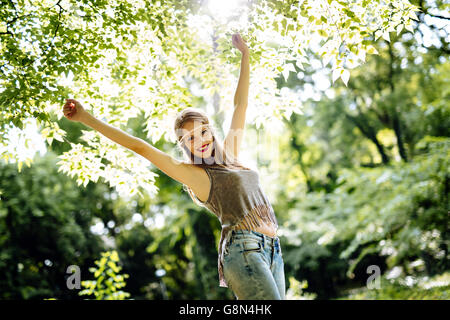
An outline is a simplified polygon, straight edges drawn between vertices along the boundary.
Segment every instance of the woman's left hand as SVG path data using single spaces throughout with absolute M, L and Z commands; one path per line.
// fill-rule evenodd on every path
M 249 50 L 246 44 L 246 41 L 243 39 L 242 38 L 239 33 L 237 33 L 232 35 L 232 43 L 237 49 L 243 53 L 246 52 L 250 51 Z

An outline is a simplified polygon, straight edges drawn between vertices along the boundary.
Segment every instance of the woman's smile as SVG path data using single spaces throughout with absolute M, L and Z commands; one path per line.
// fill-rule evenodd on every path
M 199 149 L 197 150 L 203 152 L 204 152 L 209 149 L 210 144 L 208 143 L 209 144 L 205 144 Z

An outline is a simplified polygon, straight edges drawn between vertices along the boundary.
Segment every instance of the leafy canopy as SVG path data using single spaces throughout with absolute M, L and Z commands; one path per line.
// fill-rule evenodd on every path
M 319 52 L 324 65 L 331 64 L 333 82 L 339 78 L 347 85 L 350 75 L 349 70 L 365 62 L 367 54 L 378 53 L 371 43 L 381 37 L 388 40 L 390 32 L 400 32 L 403 28 L 412 31 L 411 20 L 416 18 L 417 7 L 404 0 L 384 1 L 375 0 L 349 1 L 256 1 L 235 10 L 237 14 L 221 20 L 196 2 L 186 0 L 80 1 L 68 0 L 31 2 L 26 0 L 10 0 L 0 7 L 0 154 L 5 161 L 11 160 L 30 165 L 33 157 L 23 155 L 20 148 L 7 148 L 9 144 L 19 143 L 9 139 L 9 132 L 14 127 L 23 129 L 20 141 L 25 149 L 33 134 L 26 131 L 27 126 L 38 125 L 40 133 L 51 146 L 54 140 L 71 143 L 71 150 L 61 155 L 60 170 L 71 176 L 76 176 L 79 185 L 102 178 L 123 195 L 133 195 L 144 190 L 152 196 L 157 192 L 154 182 L 155 174 L 146 168 L 148 163 L 93 131 L 84 130 L 79 142 L 69 142 L 61 109 L 65 98 L 75 97 L 95 116 L 123 129 L 128 128 L 132 134 L 141 135 L 142 131 L 128 127 L 129 119 L 136 118 L 140 119 L 145 136 L 154 143 L 164 136 L 169 141 L 176 141 L 171 131 L 175 114 L 185 107 L 198 105 L 198 99 L 189 85 L 196 80 L 206 97 L 218 96 L 218 111 L 232 111 L 232 99 L 237 81 L 240 56 L 231 43 L 231 33 L 240 32 L 251 49 L 251 81 L 249 121 L 258 126 L 281 121 L 284 116 L 288 120 L 293 112 L 302 114 L 302 109 L 298 97 L 291 91 L 278 89 L 275 79 L 281 74 L 286 80 L 291 72 L 298 73 L 308 62 L 308 50 Z

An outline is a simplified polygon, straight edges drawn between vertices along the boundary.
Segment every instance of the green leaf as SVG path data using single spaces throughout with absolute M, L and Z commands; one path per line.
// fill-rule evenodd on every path
M 378 52 L 374 46 L 370 45 L 366 47 L 366 52 L 369 54 L 378 54 Z
M 327 38 L 328 36 L 328 35 L 323 29 L 319 29 L 317 30 L 320 36 Z

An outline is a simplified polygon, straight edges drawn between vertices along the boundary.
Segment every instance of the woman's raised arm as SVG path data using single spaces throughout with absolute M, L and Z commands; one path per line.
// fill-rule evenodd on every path
M 232 36 L 232 43 L 242 54 L 240 74 L 238 83 L 234 98 L 234 110 L 230 129 L 224 141 L 224 147 L 237 159 L 243 137 L 245 124 L 246 112 L 248 102 L 249 80 L 249 50 L 245 42 L 238 33 Z
M 193 165 L 181 162 L 163 152 L 141 139 L 128 134 L 120 129 L 115 128 L 104 122 L 96 118 L 85 110 L 79 102 L 73 99 L 66 99 L 66 103 L 63 108 L 64 115 L 67 119 L 80 122 L 99 132 L 106 137 L 119 144 L 135 152 L 144 157 L 166 174 L 172 178 L 194 189 L 198 189 L 200 185 L 199 181 L 198 174 L 202 169 L 197 168 Z
M 117 143 L 129 149 L 134 151 L 140 144 L 140 139 L 130 135 L 126 133 L 119 129 L 115 128 L 104 122 L 96 118 L 84 109 L 80 102 L 74 99 L 66 99 L 66 103 L 63 108 L 63 112 L 67 119 L 80 122 L 86 125 L 99 132 L 108 138 Z

